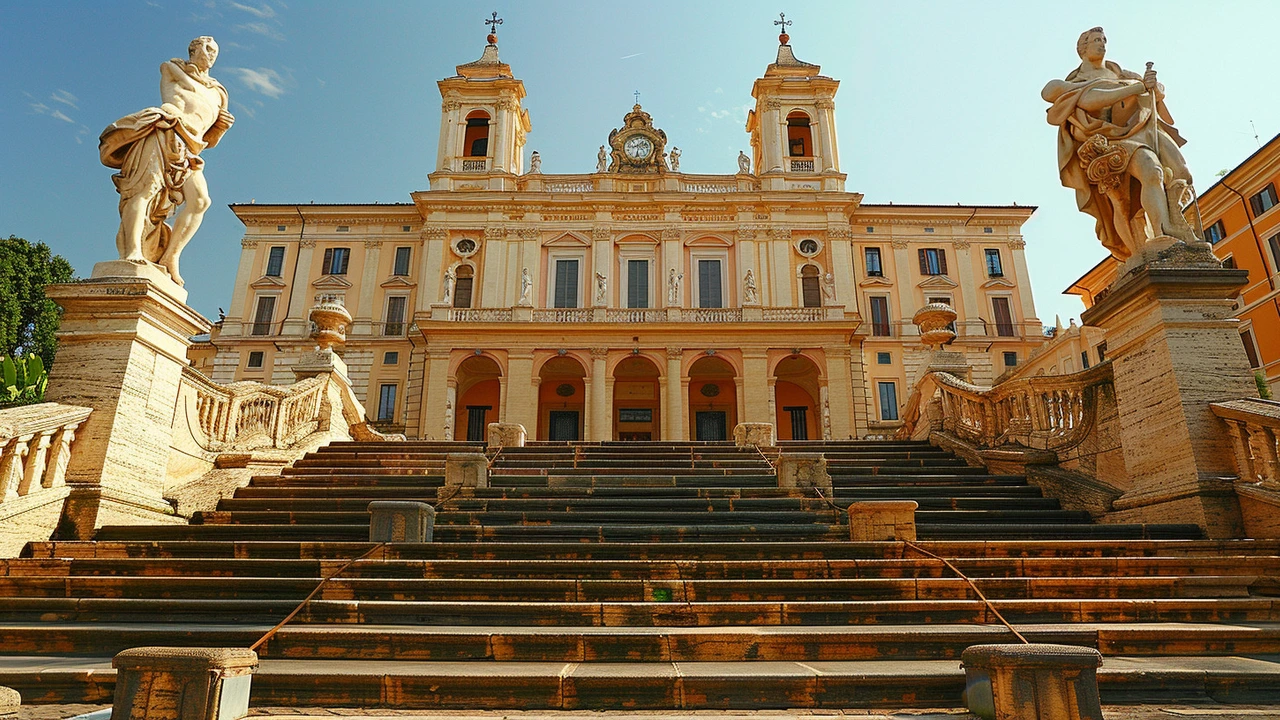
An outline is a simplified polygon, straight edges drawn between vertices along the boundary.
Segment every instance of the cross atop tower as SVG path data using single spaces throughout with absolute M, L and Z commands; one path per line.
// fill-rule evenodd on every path
M 780 12 L 780 19 L 772 22 L 776 26 L 781 26 L 779 38 L 780 43 L 786 45 L 789 41 L 789 36 L 786 28 L 794 23 L 785 19 L 785 12 Z
M 489 35 L 488 39 L 491 45 L 496 41 L 496 32 L 497 26 L 503 24 L 503 19 L 499 18 L 497 13 L 494 11 L 491 19 L 487 19 L 483 22 L 489 27 Z
M 635 102 L 638 107 L 639 103 L 640 93 L 637 89 L 637 91 L 634 91 L 635 98 Z

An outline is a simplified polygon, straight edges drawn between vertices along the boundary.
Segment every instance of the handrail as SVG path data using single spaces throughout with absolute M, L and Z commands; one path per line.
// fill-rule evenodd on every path
M 0 503 L 29 495 L 41 490 L 65 486 L 65 476 L 77 430 L 91 415 L 91 408 L 48 402 L 0 410 Z
M 289 386 L 274 386 L 251 381 L 244 381 L 223 385 L 214 382 L 193 368 L 184 366 L 181 383 L 195 395 L 195 424 L 203 435 L 201 445 L 208 451 L 245 450 L 267 447 L 284 448 L 317 429 L 321 405 L 330 379 L 323 375 L 305 379 Z
M 1211 411 L 1225 423 L 1231 440 L 1236 460 L 1237 471 L 1242 481 L 1253 484 L 1263 489 L 1280 490 L 1280 457 L 1277 452 L 1277 442 L 1280 437 L 1280 402 L 1257 398 L 1246 398 L 1210 404 Z

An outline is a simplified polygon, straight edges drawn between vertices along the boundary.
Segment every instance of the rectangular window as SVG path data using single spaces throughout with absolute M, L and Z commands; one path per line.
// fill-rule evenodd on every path
M 381 384 L 380 388 L 377 418 L 379 422 L 389 422 L 395 420 L 397 384 Z
M 1005 297 L 993 297 L 992 302 L 997 332 L 997 335 L 1003 337 L 1014 337 L 1015 333 L 1012 316 L 1009 298 Z
M 393 275 L 398 276 L 408 276 L 410 272 L 411 247 L 397 247 L 396 249 L 394 262 Z
M 1236 269 L 1237 265 L 1234 256 L 1228 256 L 1222 259 L 1222 265 L 1224 269 Z
M 883 272 L 880 247 L 869 247 L 864 249 L 864 253 L 866 272 L 867 277 L 883 277 Z
M 323 258 L 323 263 L 322 274 L 329 275 L 343 275 L 347 274 L 350 252 L 350 248 L 340 247 L 326 249 Z
M 889 318 L 889 314 L 888 297 L 882 296 L 869 297 L 869 303 L 871 311 L 872 331 L 872 336 L 887 337 L 891 335 L 891 330 Z
M 1008 351 L 1003 353 L 1003 361 L 1006 368 L 1016 367 L 1018 362 L 1017 352 L 1013 351 Z
M 1278 267 L 1280 267 L 1280 234 L 1276 234 L 1268 239 L 1268 245 L 1272 255 L 1273 263 Z
M 388 336 L 398 336 L 404 334 L 404 320 L 407 297 L 403 296 L 389 296 L 387 300 L 386 314 L 383 335 Z
M 579 259 L 557 259 L 555 265 L 555 285 L 553 307 L 558 308 L 578 308 L 579 269 Z
M 699 302 L 699 308 L 723 308 L 721 265 L 720 259 L 698 260 Z
M 887 365 L 892 364 L 891 352 L 877 352 L 877 364 Z
M 1255 369 L 1261 367 L 1259 360 L 1258 353 L 1251 330 L 1246 330 L 1241 332 L 1241 338 L 1248 360 L 1250 367 Z
M 1222 220 L 1219 220 L 1205 229 L 1205 240 L 1211 243 L 1215 244 L 1221 241 L 1225 238 L 1225 228 Z
M 984 250 L 987 273 L 989 277 L 1003 277 L 1003 272 L 1000 251 L 997 249 L 991 248 Z
M 940 248 L 923 248 L 918 250 L 918 256 L 920 268 L 921 275 L 947 275 L 947 267 L 945 250 Z
M 882 421 L 898 420 L 898 406 L 896 394 L 896 383 L 891 381 L 887 382 L 877 382 L 878 389 L 880 417 Z
M 649 260 L 627 260 L 627 308 L 649 308 Z
M 249 354 L 246 367 L 250 369 L 259 369 L 263 368 L 264 362 L 264 351 L 251 351 Z
M 1086 370 L 1090 368 L 1090 363 L 1087 351 L 1082 351 L 1080 355 L 1081 359 L 1081 363 L 1082 369 Z
M 1105 341 L 1100 343 L 1096 347 L 1096 354 L 1098 362 L 1101 363 L 1106 360 L 1106 354 L 1107 346 Z
M 270 249 L 265 275 L 272 277 L 280 277 L 282 273 L 285 250 L 284 246 L 275 246 Z
M 1250 204 L 1255 217 L 1260 216 L 1276 205 L 1278 201 L 1275 187 L 1273 183 L 1269 183 L 1263 190 L 1250 198 Z
M 386 351 L 384 354 L 383 365 L 398 365 L 398 351 Z
M 251 335 L 267 335 L 271 334 L 273 316 L 276 299 L 276 296 L 263 296 L 258 298 Z

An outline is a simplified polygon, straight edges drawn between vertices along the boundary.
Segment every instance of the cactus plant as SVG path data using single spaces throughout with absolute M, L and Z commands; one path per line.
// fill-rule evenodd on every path
M 21 405 L 42 402 L 47 385 L 48 374 L 41 359 L 33 353 L 26 356 L 6 357 L 0 358 L 0 379 L 3 383 L 0 387 L 0 406 Z

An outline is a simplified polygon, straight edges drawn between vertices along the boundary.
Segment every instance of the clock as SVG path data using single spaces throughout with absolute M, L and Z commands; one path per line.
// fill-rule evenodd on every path
M 624 150 L 628 157 L 638 160 L 649 157 L 653 150 L 653 145 L 648 138 L 641 136 L 636 136 L 627 140 L 624 145 Z

